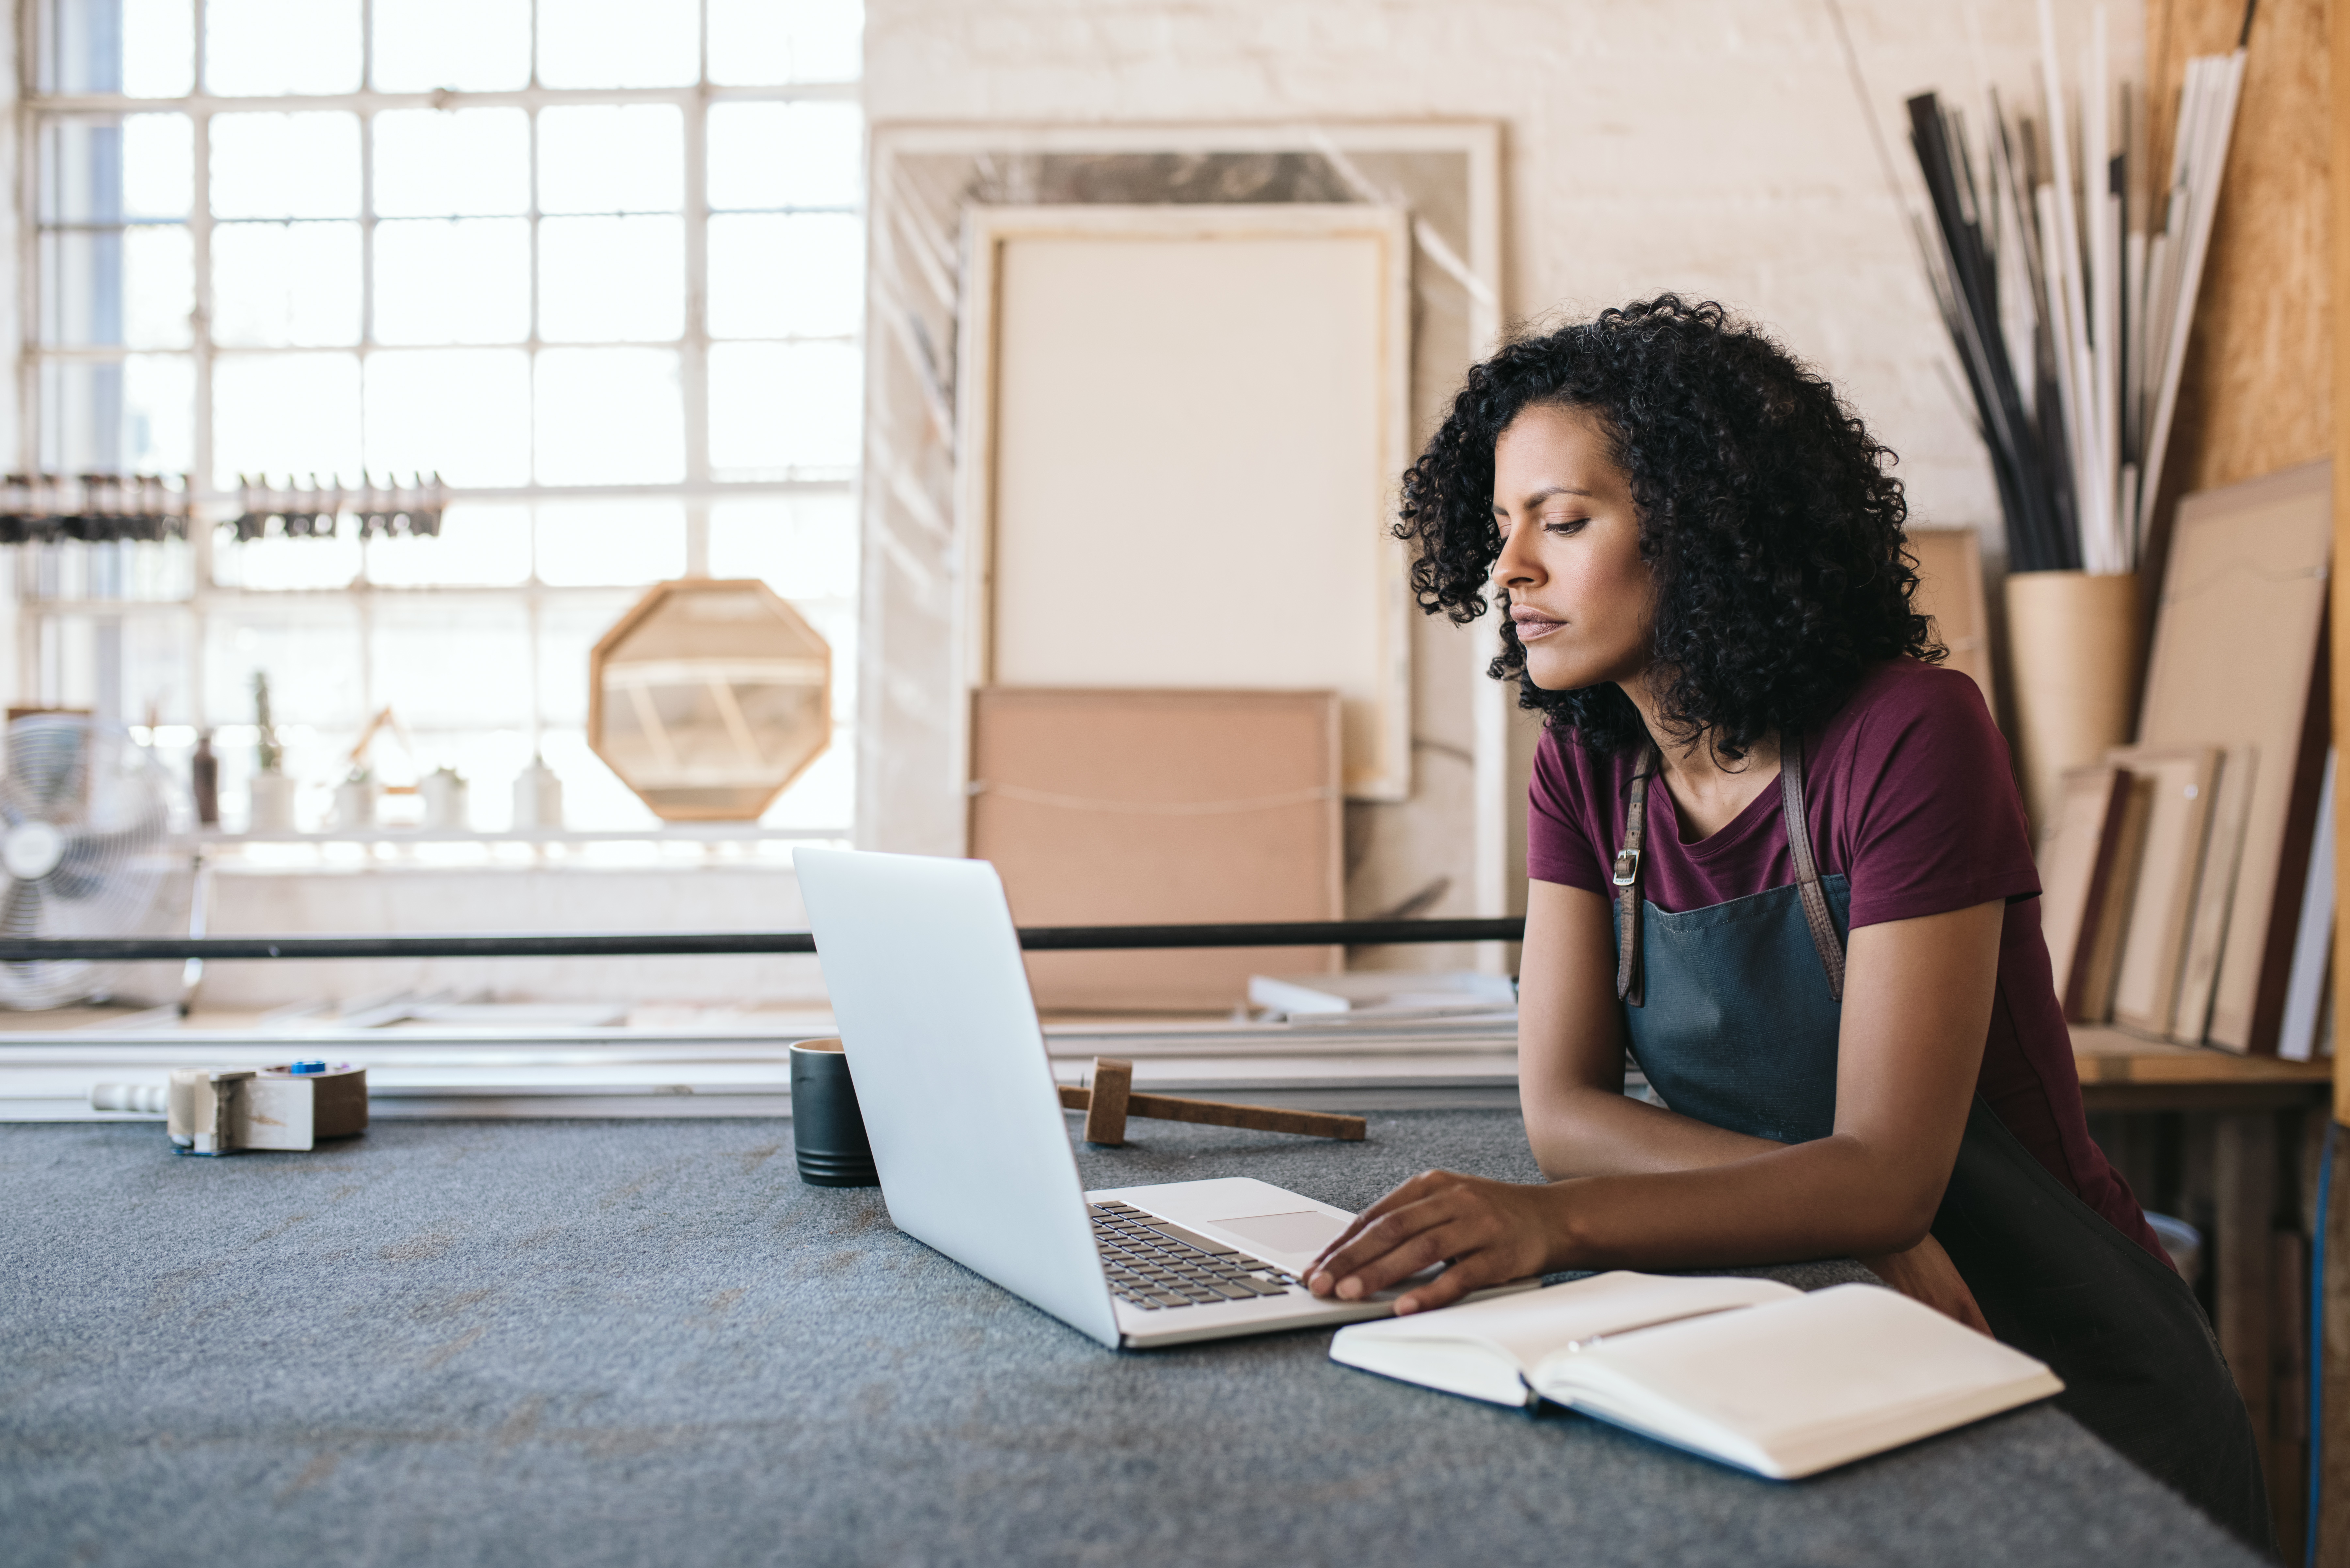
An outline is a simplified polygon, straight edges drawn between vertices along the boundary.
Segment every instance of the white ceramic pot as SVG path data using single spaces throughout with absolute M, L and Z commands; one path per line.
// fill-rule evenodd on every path
M 263 773 L 253 775 L 249 784 L 250 808 L 247 831 L 256 833 L 293 832 L 296 780 L 283 773 Z
M 561 828 L 563 813 L 561 779 L 540 760 L 535 759 L 516 774 L 513 788 L 514 816 L 513 826 L 517 831 L 544 828 Z
M 463 829 L 468 826 L 468 786 L 464 780 L 452 774 L 436 773 L 425 775 L 419 786 L 423 806 L 422 826 L 429 830 Z
M 374 822 L 375 787 L 371 782 L 347 782 L 338 786 L 335 792 L 334 824 L 338 829 L 348 830 L 370 826 Z

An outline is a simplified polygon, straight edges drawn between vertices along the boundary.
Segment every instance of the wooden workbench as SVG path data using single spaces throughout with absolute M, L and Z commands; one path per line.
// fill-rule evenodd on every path
M 2307 1204 L 2301 1190 L 2306 1147 L 2324 1126 L 2334 1095 L 2332 1059 L 2302 1063 L 2144 1040 L 2114 1029 L 2075 1025 L 2073 1044 L 2085 1106 L 2094 1116 L 2182 1113 L 2188 1141 L 2209 1158 L 2189 1158 L 2185 1188 L 2197 1193 L 2215 1333 L 2245 1398 L 2263 1454 L 2282 1540 L 2299 1540 L 2305 1456 Z M 2132 1168 L 2124 1149 L 2107 1149 L 2150 1208 L 2168 1202 Z

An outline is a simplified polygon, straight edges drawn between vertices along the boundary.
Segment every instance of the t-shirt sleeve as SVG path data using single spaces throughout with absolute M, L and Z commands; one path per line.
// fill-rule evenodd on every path
M 1594 842 L 1588 825 L 1594 817 L 1592 793 L 1595 781 L 1587 755 L 1575 749 L 1573 755 L 1555 732 L 1546 732 L 1539 742 L 1530 780 L 1527 826 L 1527 869 L 1530 879 L 1565 884 L 1607 896 L 1611 889 L 1607 869 L 1613 856 Z
M 1998 899 L 2011 901 L 2040 892 L 2026 821 L 2006 746 L 1973 680 L 1953 670 L 1920 670 L 1863 718 L 1852 753 L 1852 774 L 1839 793 L 1842 859 L 1851 888 L 1850 924 L 1855 927 L 1948 912 Z

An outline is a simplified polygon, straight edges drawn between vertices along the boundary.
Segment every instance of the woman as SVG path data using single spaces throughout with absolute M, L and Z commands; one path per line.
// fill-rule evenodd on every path
M 2249 1421 L 2205 1321 L 2126 1186 L 2091 1139 L 2039 922 L 2038 886 L 2005 747 L 1971 680 L 1941 668 L 1904 545 L 1905 501 L 1891 462 L 1826 383 L 1718 306 L 1666 296 L 1510 346 L 1471 371 L 1447 421 L 1404 481 L 1402 523 L 1421 607 L 1463 623 L 1484 612 L 1488 582 L 1508 610 L 1492 676 L 1519 678 L 1522 703 L 1547 715 L 1531 787 L 1520 1033 L 1522 1098 L 1529 1141 L 1550 1184 L 1528 1187 L 1436 1171 L 1409 1180 L 1369 1209 L 1309 1272 L 1315 1292 L 1353 1300 L 1442 1262 L 1397 1308 L 1426 1311 L 1482 1286 L 1544 1272 L 1600 1268 L 1700 1269 L 1855 1255 L 1889 1283 L 2049 1363 L 2068 1386 L 2059 1403 L 2123 1452 L 2262 1547 L 2272 1536 Z M 1663 1106 L 1622 1094 L 1627 1048 Z

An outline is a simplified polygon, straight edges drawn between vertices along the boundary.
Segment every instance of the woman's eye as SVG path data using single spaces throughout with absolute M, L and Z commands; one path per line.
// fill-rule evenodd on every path
M 1568 535 L 1579 531 L 1587 524 L 1588 519 L 1584 517 L 1545 519 L 1543 524 L 1544 531 L 1553 535 Z

